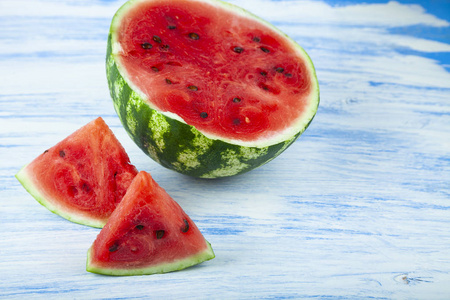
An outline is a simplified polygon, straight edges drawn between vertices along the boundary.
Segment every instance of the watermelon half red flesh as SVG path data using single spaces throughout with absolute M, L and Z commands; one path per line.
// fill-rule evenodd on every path
M 269 161 L 285 150 L 307 127 L 316 113 L 319 101 L 319 88 L 313 64 L 304 50 L 295 42 L 273 26 L 239 7 L 220 1 L 208 0 L 132 0 L 121 7 L 112 20 L 108 44 L 107 67 L 109 85 L 116 110 L 125 128 L 139 147 L 152 158 L 164 166 L 192 176 L 211 178 L 235 175 L 245 172 Z
M 88 251 L 87 270 L 94 273 L 109 275 L 142 275 L 158 273 L 164 273 L 183 269 L 210 259 L 214 258 L 214 253 L 210 245 L 205 239 L 195 224 L 176 202 L 171 198 L 163 188 L 159 186 L 147 172 L 141 171 L 135 178 L 118 206 Z
M 18 172 L 16 176 L 29 193 L 40 203 L 51 211 L 73 222 L 100 228 L 104 226 L 107 220 L 124 195 L 128 187 L 138 171 L 130 162 L 129 158 L 124 149 L 102 118 L 99 117 L 76 131 L 54 146 L 44 152 Z

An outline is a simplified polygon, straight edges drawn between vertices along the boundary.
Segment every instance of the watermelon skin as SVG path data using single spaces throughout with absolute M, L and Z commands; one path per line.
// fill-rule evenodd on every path
M 99 117 L 79 129 L 54 146 L 45 151 L 24 167 L 15 176 L 28 192 L 42 205 L 52 212 L 72 222 L 98 228 L 102 228 L 113 211 L 124 195 L 132 180 L 139 171 L 131 164 L 129 158 L 124 149 L 102 118 Z
M 283 141 L 272 144 L 256 143 L 254 147 L 246 143 L 222 140 L 203 133 L 170 113 L 165 113 L 153 108 L 148 102 L 146 96 L 130 83 L 113 50 L 115 46 L 114 37 L 115 24 L 113 18 L 107 45 L 106 70 L 109 88 L 115 109 L 126 131 L 139 148 L 156 162 L 167 168 L 189 176 L 201 178 L 219 178 L 242 174 L 259 167 L 271 161 L 284 151 L 308 128 L 316 113 L 319 103 L 319 89 L 316 75 L 311 61 L 302 48 L 292 41 L 304 54 L 310 67 L 313 89 L 313 98 L 306 117 L 301 126 L 295 134 L 284 137 Z M 240 8 L 225 2 L 213 0 L 214 3 L 238 11 L 242 14 L 252 17 L 267 25 L 271 25 L 266 22 Z M 146 2 L 142 1 L 129 1 L 117 12 L 115 18 L 134 3 Z M 209 2 L 206 0 L 198 2 Z
M 208 248 L 204 251 L 184 259 L 179 260 L 172 262 L 159 266 L 155 266 L 144 268 L 131 269 L 110 268 L 97 266 L 92 262 L 93 252 L 92 248 L 88 249 L 86 270 L 89 272 L 103 275 L 118 276 L 135 276 L 146 275 L 161 274 L 170 272 L 179 271 L 187 268 L 201 263 L 207 260 L 211 260 L 215 257 L 211 246 L 209 242 L 207 242 Z
M 107 275 L 123 276 L 136 275 L 147 275 L 159 273 L 163 273 L 180 270 L 214 258 L 215 256 L 210 244 L 205 239 L 195 224 L 176 202 L 153 179 L 149 173 L 141 171 L 134 179 L 126 194 L 88 251 L 86 269 L 90 272 Z

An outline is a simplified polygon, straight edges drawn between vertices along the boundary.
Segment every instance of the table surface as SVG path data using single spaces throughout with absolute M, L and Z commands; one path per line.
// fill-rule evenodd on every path
M 394 2 L 378 1 L 316 1 L 260 0 L 232 1 L 275 24 L 305 48 L 315 64 L 321 90 L 321 102 L 317 115 L 310 127 L 287 151 L 267 165 L 241 176 L 217 180 L 193 179 L 162 168 L 143 154 L 125 133 L 114 111 L 107 86 L 104 66 L 106 39 L 111 18 L 123 1 L 57 0 L 0 0 L 0 299 L 91 299 L 95 298 L 220 299 L 318 298 L 323 299 L 450 299 L 450 73 L 449 2 L 405 1 Z M 152 276 L 110 277 L 88 273 L 85 269 L 86 252 L 100 230 L 71 223 L 50 212 L 34 200 L 14 177 L 19 169 L 43 151 L 98 116 L 102 116 L 121 142 L 138 169 L 149 171 L 194 220 L 215 251 L 216 259 L 182 271 Z

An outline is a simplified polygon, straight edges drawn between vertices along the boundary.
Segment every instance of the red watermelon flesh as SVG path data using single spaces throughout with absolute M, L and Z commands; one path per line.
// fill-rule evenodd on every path
M 113 50 L 120 65 L 121 72 L 127 75 L 133 89 L 140 91 L 149 102 L 150 106 L 186 122 L 212 138 L 245 142 L 251 142 L 268 139 L 283 132 L 289 132 L 296 123 L 303 118 L 311 103 L 316 101 L 316 87 L 314 71 L 308 64 L 309 60 L 300 48 L 278 31 L 257 18 L 225 9 L 226 5 L 203 1 L 174 1 L 143 1 L 128 10 L 115 30 L 116 34 Z
M 155 182 L 149 173 L 141 171 L 134 179 L 121 202 L 113 213 L 105 226 L 99 234 L 88 252 L 87 270 L 96 273 L 110 275 L 139 275 L 170 272 L 183 269 L 210 259 L 214 258 L 214 254 L 210 245 L 205 239 L 195 224 L 176 202 L 168 195 L 166 191 Z
M 21 183 L 36 200 L 53 212 L 71 221 L 78 223 L 95 227 L 103 227 L 109 217 L 124 195 L 132 180 L 137 175 L 137 170 L 130 162 L 129 158 L 124 149 L 113 133 L 101 117 L 99 117 L 73 133 L 51 148 L 45 151 L 34 160 L 19 171 L 16 176 Z

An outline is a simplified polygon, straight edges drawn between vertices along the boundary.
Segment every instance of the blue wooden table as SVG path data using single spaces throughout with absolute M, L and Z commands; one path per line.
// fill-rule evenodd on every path
M 321 88 L 321 104 L 316 118 L 300 139 L 282 155 L 263 167 L 241 176 L 213 181 L 192 179 L 162 168 L 144 155 L 127 136 L 114 111 L 107 86 L 104 63 L 108 30 L 111 18 L 123 1 L 0 0 L 0 299 L 96 299 L 102 298 L 207 299 L 304 299 L 450 299 L 450 2 L 426 1 L 373 1 L 355 2 L 264 0 L 233 1 L 277 25 L 306 49 L 315 64 Z M 108 277 L 85 272 L 86 252 L 100 230 L 71 223 L 46 210 L 28 194 L 14 177 L 19 169 L 43 151 L 98 116 L 102 116 L 121 142 L 138 169 L 149 171 L 155 179 L 177 201 L 196 223 L 215 250 L 216 259 L 182 271 L 159 275 L 127 277 Z

